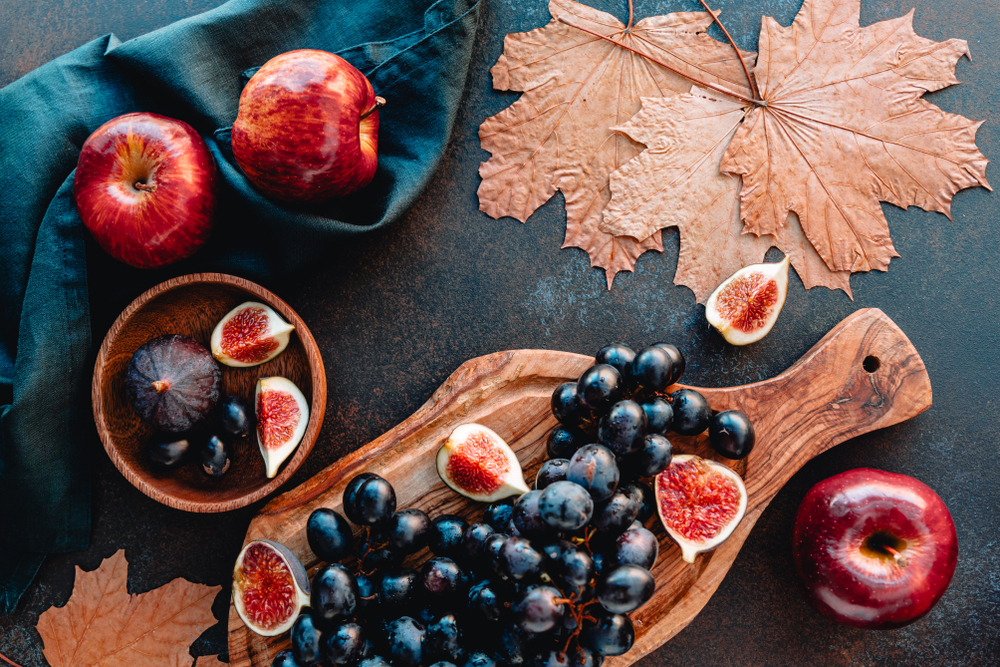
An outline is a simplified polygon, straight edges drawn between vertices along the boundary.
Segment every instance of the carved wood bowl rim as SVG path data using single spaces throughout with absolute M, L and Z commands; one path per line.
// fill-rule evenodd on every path
M 324 417 L 327 398 L 326 374 L 319 349 L 313 336 L 300 316 L 283 300 L 269 290 L 249 280 L 224 273 L 195 273 L 172 278 L 157 285 L 142 294 L 123 310 L 107 333 L 97 356 L 92 383 L 92 406 L 97 429 L 105 450 L 116 467 L 130 483 L 147 496 L 160 503 L 173 508 L 194 513 L 219 513 L 239 509 L 264 498 L 276 491 L 296 472 L 310 452 L 317 440 Z M 275 477 L 237 497 L 222 501 L 212 499 L 207 492 L 204 499 L 194 500 L 175 495 L 161 488 L 127 460 L 121 453 L 106 420 L 103 382 L 110 351 L 119 335 L 129 326 L 133 317 L 151 302 L 172 291 L 185 289 L 202 284 L 227 286 L 243 292 L 254 300 L 268 304 L 286 320 L 295 326 L 295 334 L 301 342 L 308 363 L 312 386 L 309 425 L 293 456 L 281 469 Z

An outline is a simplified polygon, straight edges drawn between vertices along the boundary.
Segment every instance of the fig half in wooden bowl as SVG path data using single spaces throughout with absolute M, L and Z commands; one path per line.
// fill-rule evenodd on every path
M 144 293 L 124 310 L 107 333 L 98 355 L 92 385 L 93 410 L 97 428 L 108 455 L 129 482 L 154 500 L 181 510 L 205 513 L 230 511 L 250 504 L 274 492 L 297 470 L 315 444 L 323 419 L 326 403 L 325 370 L 315 341 L 301 318 L 282 299 L 251 281 L 225 274 L 203 273 L 172 278 Z M 232 461 L 222 477 L 207 476 L 197 461 L 167 470 L 151 462 L 146 446 L 156 431 L 133 407 L 125 382 L 133 354 L 148 341 L 172 334 L 188 336 L 209 348 L 214 328 L 235 307 L 246 302 L 264 303 L 295 328 L 285 350 L 267 362 L 248 367 L 221 366 L 221 397 L 236 396 L 253 410 L 257 380 L 266 377 L 285 377 L 300 390 L 308 405 L 308 425 L 296 449 L 272 478 L 268 478 L 254 428 L 247 436 L 231 439 Z M 203 426 L 202 433 L 212 430 Z

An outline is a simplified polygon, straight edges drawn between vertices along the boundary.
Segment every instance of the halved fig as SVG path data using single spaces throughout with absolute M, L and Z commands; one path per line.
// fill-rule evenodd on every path
M 223 364 L 233 367 L 249 367 L 258 365 L 277 357 L 287 346 L 294 326 L 286 322 L 271 308 L 265 304 L 257 302 L 244 302 L 226 314 L 216 326 L 211 337 L 211 348 L 213 356 Z
M 721 464 L 693 455 L 675 455 L 669 466 L 655 478 L 655 492 L 660 519 L 670 537 L 681 547 L 683 560 L 692 564 L 698 554 L 714 549 L 727 539 L 742 519 L 746 510 L 747 494 L 742 480 L 736 472 Z
M 266 377 L 259 379 L 256 386 L 255 397 L 258 442 L 265 464 L 267 478 L 273 478 L 281 465 L 297 447 L 305 432 L 309 419 L 309 406 L 303 394 L 294 383 L 284 377 Z
M 781 262 L 751 265 L 738 271 L 720 285 L 706 301 L 706 318 L 723 336 L 732 345 L 745 345 L 759 340 L 769 333 L 782 309 L 787 291 L 789 259 L 787 255 Z
M 455 429 L 438 451 L 436 463 L 438 472 L 442 480 L 452 489 L 464 496 L 480 502 L 493 502 L 515 495 L 526 493 L 530 490 L 524 480 L 521 467 L 512 449 L 492 430 L 479 424 L 472 423 L 462 425 Z
M 310 586 L 306 570 L 296 556 L 282 544 L 265 539 L 250 541 L 242 550 L 235 564 L 233 575 L 233 595 L 234 605 L 239 616 L 252 631 L 262 636 L 277 636 L 291 629 L 302 608 L 310 604 Z

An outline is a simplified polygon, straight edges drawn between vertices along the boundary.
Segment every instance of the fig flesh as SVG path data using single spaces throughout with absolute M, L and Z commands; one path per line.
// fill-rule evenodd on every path
M 655 492 L 660 519 L 670 537 L 681 547 L 683 561 L 693 563 L 698 554 L 716 548 L 730 536 L 745 514 L 747 503 L 747 493 L 742 480 L 736 472 L 721 464 L 692 455 L 674 456 L 669 466 L 655 478 Z
M 265 463 L 267 478 L 273 478 L 281 465 L 292 453 L 300 442 L 306 430 L 309 419 L 309 406 L 303 394 L 294 383 L 284 377 L 265 377 L 258 380 L 255 393 L 255 399 L 258 443 Z
M 744 345 L 758 341 L 770 331 L 782 309 L 787 292 L 789 257 L 777 263 L 751 265 L 738 271 L 720 285 L 706 301 L 706 318 L 723 336 L 732 345 Z
M 207 349 L 195 339 L 182 335 L 172 334 L 152 339 L 136 350 L 127 368 L 125 382 L 126 391 L 132 405 L 141 418 L 158 430 L 179 433 L 189 431 L 206 419 L 218 403 L 221 384 L 221 370 Z
M 529 489 L 524 479 L 521 467 L 515 454 L 502 438 L 489 428 L 475 423 L 461 425 L 455 429 L 438 451 L 436 463 L 439 475 L 446 485 L 463 496 L 482 502 L 494 502 L 515 495 L 527 493 Z
M 306 570 L 296 556 L 282 544 L 262 539 L 252 541 L 245 545 L 238 558 L 233 572 L 233 600 L 238 615 L 251 630 L 262 636 L 277 636 L 291 629 L 302 608 L 310 604 L 310 587 Z
M 287 346 L 294 326 L 286 322 L 271 308 L 265 304 L 257 302 L 245 302 L 227 313 L 216 326 L 211 337 L 211 347 L 213 356 L 220 362 L 230 367 L 250 367 L 264 363 L 278 356 Z

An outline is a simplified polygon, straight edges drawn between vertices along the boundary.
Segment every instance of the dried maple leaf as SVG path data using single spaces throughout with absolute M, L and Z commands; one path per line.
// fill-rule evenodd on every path
M 641 110 L 622 126 L 612 128 L 647 146 L 644 152 L 611 175 L 612 198 L 604 213 L 603 229 L 612 234 L 641 238 L 660 228 L 678 226 L 680 235 L 680 249 L 674 283 L 690 287 L 699 303 L 704 303 L 718 284 L 744 266 L 760 262 L 772 244 L 787 253 L 807 288 L 819 284 L 849 292 L 849 272 L 831 272 L 811 247 L 793 219 L 774 236 L 744 234 L 739 205 L 740 177 L 720 172 L 719 161 L 747 113 L 747 106 L 737 101 L 715 98 L 696 88 L 691 93 L 670 98 L 643 98 Z
M 51 608 L 40 615 L 36 628 L 44 642 L 43 654 L 51 667 L 135 667 L 139 665 L 154 665 L 168 667 L 191 667 L 190 644 L 206 629 L 217 622 L 210 608 L 221 587 L 200 585 L 177 579 L 157 589 L 138 595 L 127 593 L 127 563 L 122 550 L 104 561 L 96 571 L 85 572 L 78 568 L 73 593 L 65 606 Z
M 217 655 L 213 656 L 202 656 L 197 659 L 193 667 L 226 667 L 229 663 L 222 662 Z
M 989 187 L 985 177 L 987 161 L 974 144 L 979 123 L 941 110 L 920 96 L 959 82 L 954 75 L 955 64 L 968 51 L 966 41 L 954 39 L 939 43 L 917 36 L 912 29 L 912 14 L 860 28 L 860 0 L 806 0 L 792 26 L 786 29 L 770 18 L 763 19 L 755 77 L 766 105 L 752 108 L 730 144 L 721 163 L 722 171 L 743 175 L 742 216 L 747 231 L 756 234 L 776 234 L 784 227 L 789 211 L 797 213 L 805 235 L 832 271 L 886 270 L 895 252 L 879 201 L 905 207 L 912 205 L 950 215 L 951 200 L 957 190 L 978 185 Z
M 551 0 L 548 8 L 553 18 L 545 27 L 524 33 L 506 35 L 503 54 L 491 71 L 496 89 L 522 91 L 526 93 L 509 108 L 483 122 L 479 132 L 482 147 L 493 156 L 480 166 L 479 208 L 495 219 L 508 215 L 523 222 L 559 189 L 566 199 L 567 229 L 564 247 L 580 247 L 589 253 L 592 265 L 605 268 L 609 287 L 617 272 L 632 269 L 637 257 L 648 249 L 663 250 L 658 231 L 640 239 L 616 238 L 600 230 L 601 214 L 610 198 L 609 175 L 640 152 L 640 146 L 609 128 L 625 122 L 638 110 L 641 96 L 672 96 L 690 90 L 691 82 L 662 66 L 591 33 L 613 39 L 697 79 L 747 95 L 746 80 L 739 59 L 728 45 L 715 41 L 704 33 L 713 20 L 707 12 L 678 13 L 647 18 L 627 27 L 613 16 L 570 0 Z

